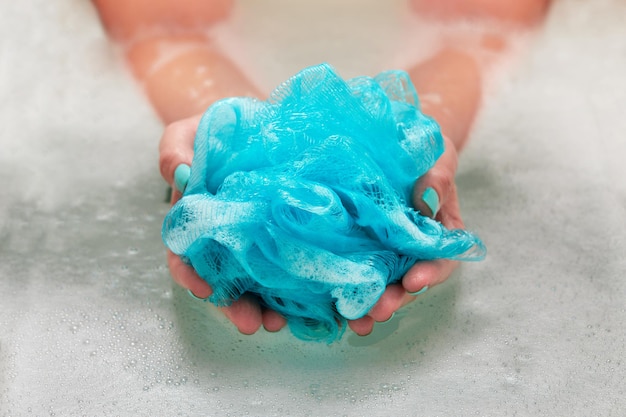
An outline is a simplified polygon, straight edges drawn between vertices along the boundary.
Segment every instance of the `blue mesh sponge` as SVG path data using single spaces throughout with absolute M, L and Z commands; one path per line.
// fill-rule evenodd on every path
M 209 300 L 219 306 L 228 305 L 245 293 L 255 294 L 263 305 L 283 315 L 297 338 L 331 342 L 341 337 L 348 319 L 357 319 L 367 314 L 390 283 L 397 282 L 416 261 L 437 259 L 476 260 L 484 258 L 485 248 L 477 236 L 462 230 L 448 230 L 438 222 L 418 213 L 409 205 L 413 182 L 429 170 L 445 149 L 438 124 L 420 112 L 417 94 L 407 74 L 401 71 L 386 71 L 375 77 L 359 77 L 344 81 L 327 63 L 305 69 L 278 87 L 266 101 L 244 98 L 229 98 L 217 102 L 208 109 L 198 126 L 190 178 L 182 199 L 177 202 L 165 218 L 162 234 L 166 246 L 192 266 L 215 291 Z

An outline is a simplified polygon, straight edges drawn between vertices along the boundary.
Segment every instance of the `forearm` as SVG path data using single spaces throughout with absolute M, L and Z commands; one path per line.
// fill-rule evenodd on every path
M 452 141 L 458 151 L 462 150 L 467 141 L 471 127 L 481 102 L 482 92 L 482 73 L 497 59 L 509 53 L 507 37 L 521 28 L 529 28 L 542 20 L 546 13 L 551 1 L 547 0 L 410 0 L 411 6 L 421 14 L 448 21 L 464 21 L 468 19 L 476 22 L 478 27 L 492 28 L 480 36 L 478 42 L 466 41 L 477 35 L 472 31 L 464 31 L 463 26 L 447 42 L 448 46 L 430 59 L 410 69 L 409 73 L 416 87 L 422 103 L 422 110 L 439 122 L 443 133 Z
M 436 18 L 447 20 L 462 19 L 486 19 L 516 26 L 527 26 L 535 24 L 541 21 L 549 6 L 551 0 L 430 0 L 410 0 L 411 6 L 420 13 L 425 13 Z
M 462 150 L 466 142 L 481 99 L 481 77 L 479 69 L 474 59 L 467 54 L 453 49 L 445 49 L 430 59 L 409 70 L 409 74 L 418 92 L 421 102 L 423 112 L 432 117 L 439 123 L 443 134 L 450 139 L 458 151 Z
M 183 32 L 187 34 L 196 32 L 201 33 L 209 26 L 227 17 L 232 9 L 233 0 L 91 0 L 98 11 L 100 18 L 109 35 L 115 40 L 122 43 L 129 43 L 146 36 L 174 34 Z
M 108 35 L 122 47 L 128 63 L 134 75 L 142 84 L 149 99 L 162 121 L 166 124 L 204 112 L 214 101 L 231 96 L 260 96 L 259 92 L 232 61 L 217 48 L 206 34 L 206 28 L 227 16 L 232 5 L 232 0 L 188 0 L 184 2 L 173 0 L 93 0 Z

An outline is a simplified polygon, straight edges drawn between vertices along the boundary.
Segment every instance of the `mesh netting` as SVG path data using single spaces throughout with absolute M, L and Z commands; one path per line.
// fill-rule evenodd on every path
M 245 293 L 255 294 L 263 305 L 280 313 L 286 318 L 293 333 L 301 339 L 332 341 L 341 336 L 347 320 L 363 317 L 378 300 L 388 284 L 399 280 L 416 261 L 443 258 L 474 261 L 484 256 L 484 246 L 477 236 L 462 230 L 448 230 L 438 222 L 419 214 L 409 204 L 413 183 L 431 167 L 443 151 L 443 141 L 437 123 L 420 112 L 417 95 L 407 74 L 401 71 L 384 72 L 374 78 L 360 77 L 344 81 L 326 64 L 306 69 L 279 86 L 266 102 L 243 97 L 220 100 L 208 109 L 198 127 L 190 179 L 184 194 L 166 217 L 163 227 L 163 238 L 166 245 L 194 268 L 214 289 L 210 301 L 219 306 L 228 305 Z

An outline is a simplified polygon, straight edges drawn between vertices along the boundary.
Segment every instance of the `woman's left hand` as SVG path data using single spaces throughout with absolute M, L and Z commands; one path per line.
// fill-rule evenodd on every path
M 440 221 L 447 229 L 454 229 L 465 228 L 461 217 L 455 181 L 454 180 L 458 162 L 458 156 L 454 143 L 444 136 L 445 151 L 434 166 L 421 178 L 416 182 L 413 193 L 413 205 L 421 213 Z M 359 335 L 367 335 L 372 331 L 375 323 L 388 321 L 398 309 L 415 300 L 419 294 L 447 279 L 458 265 L 458 261 L 444 260 L 417 262 L 405 275 L 400 283 L 389 285 L 379 300 L 366 316 L 349 322 L 350 328 Z

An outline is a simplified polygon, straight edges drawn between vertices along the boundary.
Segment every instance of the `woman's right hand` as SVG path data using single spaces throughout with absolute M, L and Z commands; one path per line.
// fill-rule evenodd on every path
M 174 179 L 176 168 L 182 164 L 190 166 L 193 158 L 193 145 L 196 132 L 201 116 L 200 115 L 174 122 L 167 126 L 160 141 L 159 152 L 159 161 L 161 174 L 167 183 L 172 186 L 172 206 L 182 197 L 182 192 L 176 188 Z M 255 296 L 245 295 L 229 306 L 220 308 L 224 314 L 238 329 L 242 334 L 253 334 L 263 325 L 266 330 L 273 332 L 277 331 L 285 326 L 286 320 L 280 315 L 272 310 L 262 308 Z M 171 275 L 176 283 L 191 292 L 195 298 L 205 299 L 212 294 L 212 290 L 208 283 L 198 276 L 194 269 L 182 261 L 179 256 L 168 250 L 167 260 Z

